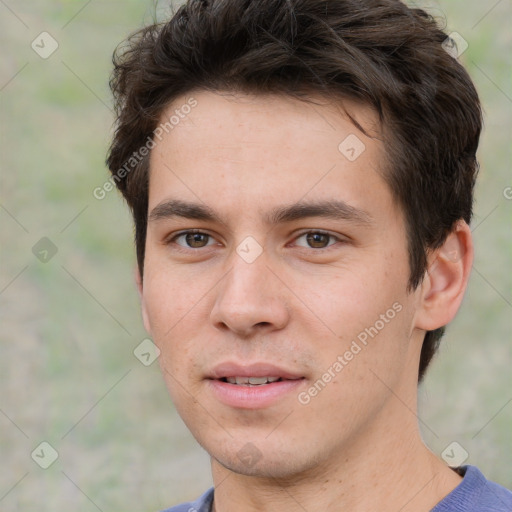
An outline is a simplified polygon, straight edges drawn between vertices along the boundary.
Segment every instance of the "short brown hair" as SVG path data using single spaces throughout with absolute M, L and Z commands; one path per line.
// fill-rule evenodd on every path
M 142 277 L 143 272 L 148 203 L 149 155 L 134 160 L 133 155 L 152 138 L 163 111 L 175 98 L 195 90 L 241 92 L 259 94 L 284 94 L 305 101 L 312 96 L 356 99 L 372 107 L 378 114 L 383 131 L 388 164 L 384 176 L 405 215 L 408 239 L 410 276 L 408 288 L 413 289 L 421 283 L 427 267 L 428 251 L 440 247 L 458 219 L 464 219 L 469 225 L 472 215 L 473 190 L 478 168 L 476 154 L 482 123 L 481 107 L 475 87 L 462 65 L 442 47 L 447 35 L 428 13 L 395 0 L 187 0 L 166 23 L 156 23 L 134 33 L 113 54 L 114 67 L 110 84 L 115 100 L 117 126 L 106 162 L 133 213 L 138 266 Z M 422 348 L 418 378 L 420 382 L 444 332 L 443 327 L 426 333 Z M 133 160 L 132 168 L 127 168 L 126 163 Z

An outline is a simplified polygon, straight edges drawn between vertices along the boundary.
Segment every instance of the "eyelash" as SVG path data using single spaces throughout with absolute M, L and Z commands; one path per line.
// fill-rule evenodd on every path
M 201 234 L 213 238 L 213 236 L 203 231 L 196 229 L 183 231 L 165 240 L 165 244 L 168 245 L 172 244 L 176 246 L 176 250 L 183 252 L 198 251 L 209 246 L 206 246 L 198 248 L 186 247 L 176 243 L 175 240 L 183 236 L 190 234 Z M 341 238 L 336 236 L 328 232 L 320 230 L 308 230 L 297 235 L 294 239 L 295 240 L 309 234 L 318 234 L 323 235 L 342 243 L 345 241 Z M 301 249 L 310 250 L 317 252 L 324 252 L 328 250 L 336 244 L 331 244 L 323 248 L 301 247 Z

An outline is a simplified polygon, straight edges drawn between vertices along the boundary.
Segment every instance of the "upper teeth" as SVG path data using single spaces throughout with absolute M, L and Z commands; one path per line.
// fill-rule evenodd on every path
M 226 377 L 226 381 L 232 384 L 245 385 L 250 384 L 255 385 L 259 385 L 274 382 L 280 379 L 280 377 Z

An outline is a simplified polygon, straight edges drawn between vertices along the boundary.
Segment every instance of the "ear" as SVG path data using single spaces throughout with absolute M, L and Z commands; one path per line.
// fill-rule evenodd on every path
M 421 286 L 420 301 L 416 316 L 416 327 L 425 330 L 433 330 L 446 325 L 454 318 L 461 304 L 467 285 L 473 262 L 473 243 L 470 229 L 466 222 L 459 220 L 446 239 L 442 246 L 431 253 L 428 258 L 428 266 L 426 274 Z
M 149 318 L 143 292 L 143 280 L 137 265 L 134 270 L 134 276 L 140 300 L 143 323 L 146 331 L 151 335 L 151 332 Z

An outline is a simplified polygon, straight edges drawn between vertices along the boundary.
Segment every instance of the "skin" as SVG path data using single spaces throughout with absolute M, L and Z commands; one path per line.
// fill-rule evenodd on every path
M 316 106 L 283 96 L 254 96 L 202 91 L 176 99 L 162 115 L 163 121 L 192 95 L 198 105 L 156 144 L 150 159 L 149 212 L 173 198 L 208 206 L 219 215 L 221 222 L 162 216 L 148 221 L 144 278 L 138 278 L 145 327 L 161 350 L 159 361 L 174 405 L 196 439 L 210 453 L 215 487 L 215 512 L 295 510 L 410 512 L 428 511 L 459 484 L 462 479 L 424 446 L 419 433 L 416 402 L 418 362 L 425 330 L 448 324 L 458 309 L 466 286 L 473 256 L 470 228 L 460 221 L 441 248 L 429 254 L 429 268 L 421 285 L 413 292 L 407 290 L 409 274 L 407 242 L 403 215 L 382 175 L 386 155 L 381 141 L 361 134 L 344 114 L 339 104 L 317 98 Z M 205 378 L 216 364 L 229 360 L 244 364 L 264 360 L 305 376 L 298 391 L 307 391 L 350 348 L 352 341 L 398 302 L 402 310 L 304 406 L 292 392 L 265 409 L 253 410 L 229 407 L 216 399 Z M 364 213 L 368 222 L 312 217 L 271 225 L 264 218 L 275 207 L 305 201 L 340 200 Z M 345 100 L 344 106 L 369 132 L 378 135 L 375 113 L 363 105 Z M 357 159 L 349 161 L 337 148 L 349 134 L 355 134 L 366 147 Z M 255 238 L 263 252 L 250 264 L 235 251 L 247 236 Z M 187 229 L 197 229 L 206 234 L 197 241 L 173 237 Z M 249 446 L 257 453 L 256 462 L 241 459 L 238 454 Z M 334 236 L 311 240 L 303 232 L 321 230 Z

